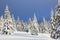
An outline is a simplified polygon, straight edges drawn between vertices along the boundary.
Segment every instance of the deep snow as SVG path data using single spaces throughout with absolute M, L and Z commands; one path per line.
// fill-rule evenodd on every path
M 0 35 L 0 40 L 60 40 L 60 39 L 52 39 L 50 36 L 50 34 L 40 33 L 38 34 L 40 35 L 30 35 L 30 33 L 24 32 L 14 32 L 14 34 L 10 35 Z

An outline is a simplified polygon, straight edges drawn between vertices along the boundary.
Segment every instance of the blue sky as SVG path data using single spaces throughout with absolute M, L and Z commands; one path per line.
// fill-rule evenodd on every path
M 4 10 L 5 12 L 6 3 L 9 7 L 9 11 L 10 9 L 11 14 L 14 14 L 16 19 L 17 19 L 18 15 L 19 16 L 21 20 L 26 21 L 28 21 L 29 16 L 31 19 L 32 19 L 34 15 L 34 12 L 36 14 L 38 21 L 41 21 L 44 16 L 48 21 L 50 18 L 50 14 L 51 8 L 54 10 L 56 6 L 57 2 L 57 0 L 0 0 L 0 16 L 3 15 L 4 15 Z

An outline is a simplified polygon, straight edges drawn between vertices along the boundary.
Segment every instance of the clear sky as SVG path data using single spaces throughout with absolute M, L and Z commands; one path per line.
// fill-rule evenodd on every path
M 33 18 L 34 14 L 35 13 L 37 17 L 38 21 L 41 21 L 44 16 L 48 21 L 50 18 L 50 14 L 51 8 L 54 9 L 55 9 L 56 5 L 58 0 L 0 0 L 0 16 L 3 15 L 4 15 L 4 11 L 7 3 L 8 7 L 9 5 L 9 9 L 12 15 L 13 14 L 14 14 L 16 19 L 17 19 L 18 15 L 19 16 L 21 20 L 26 21 L 28 21 L 29 16 L 31 18 Z

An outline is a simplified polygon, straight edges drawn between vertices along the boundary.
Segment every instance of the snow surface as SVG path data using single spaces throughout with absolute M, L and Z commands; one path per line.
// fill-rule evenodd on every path
M 25 32 L 16 32 L 12 35 L 0 35 L 0 40 L 60 40 L 60 39 L 53 39 L 49 36 L 51 35 L 49 34 L 40 33 L 39 35 L 30 35 L 29 33 Z

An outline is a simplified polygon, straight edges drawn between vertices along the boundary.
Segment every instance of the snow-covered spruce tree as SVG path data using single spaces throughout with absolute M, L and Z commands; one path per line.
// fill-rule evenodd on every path
M 24 31 L 27 32 L 28 32 L 28 25 L 26 21 L 24 24 Z
M 27 24 L 28 28 L 28 31 L 31 35 L 31 31 L 32 29 L 31 30 L 32 25 L 32 21 L 30 17 Z
M 51 29 L 52 27 L 51 37 L 54 38 L 58 38 L 60 35 L 60 1 L 58 0 L 58 4 L 55 11 L 55 15 L 53 15 L 53 10 L 50 12 L 52 13 L 51 16 L 51 27 L 52 25 Z
M 8 9 L 8 5 L 6 5 L 5 13 L 4 18 L 4 22 L 2 32 L 4 34 L 10 35 L 11 34 L 15 31 L 15 26 L 14 28 L 12 17 L 11 19 L 10 13 Z
M 43 20 L 40 24 L 40 28 L 39 26 L 40 30 L 40 33 L 45 33 L 46 31 L 45 27 L 46 29 L 47 25 L 46 27 L 46 21 L 44 17 Z
M 12 18 L 13 24 L 12 22 L 14 30 L 17 31 L 16 26 L 16 21 L 13 14 L 12 13 Z
M 34 35 L 38 35 L 39 31 L 39 25 L 37 21 L 36 15 L 34 13 L 34 17 L 32 21 L 30 17 L 28 23 L 28 30 L 30 34 Z
M 24 23 L 22 19 L 22 22 L 19 18 L 19 16 L 16 23 L 17 32 L 18 31 L 25 31 L 25 33 L 28 29 L 27 24 L 25 21 Z
M 4 22 L 3 16 L 1 16 L 0 21 L 0 32 L 2 33 L 3 26 Z
M 45 31 L 43 26 L 43 22 L 41 22 L 39 26 L 39 31 L 40 33 L 44 33 Z
M 19 16 L 16 23 L 17 32 L 18 31 L 23 31 L 22 22 L 21 23 Z
M 39 31 L 39 25 L 35 14 L 34 12 L 34 17 L 32 21 L 32 23 L 30 28 L 32 28 L 31 33 L 31 34 L 36 35 L 38 35 Z
M 45 30 L 45 33 L 49 33 L 50 27 L 49 23 L 44 17 L 43 19 L 43 25 L 44 29 L 42 30 Z
M 39 28 L 39 32 L 42 33 L 50 33 L 51 31 L 51 26 L 50 21 L 48 21 L 44 18 L 46 17 L 43 17 L 43 21 L 40 23 Z
M 21 21 L 22 31 L 25 31 L 26 33 L 25 27 L 26 29 L 26 26 L 24 22 L 22 21 L 24 20 Z

